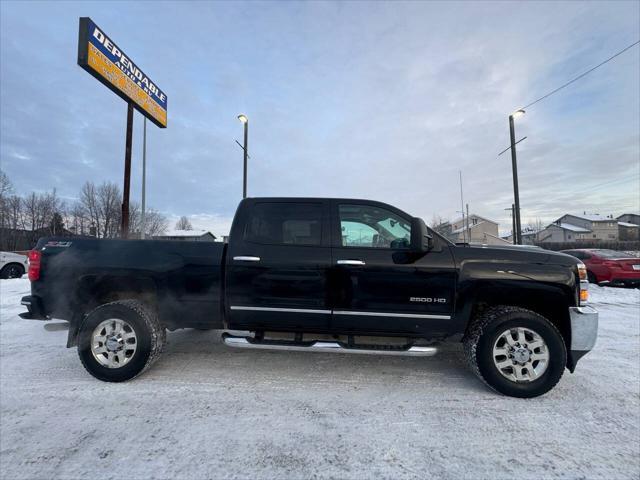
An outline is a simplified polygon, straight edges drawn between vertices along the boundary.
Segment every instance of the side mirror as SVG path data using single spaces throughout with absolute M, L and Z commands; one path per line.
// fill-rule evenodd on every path
M 421 218 L 413 217 L 411 221 L 411 228 L 410 251 L 412 253 L 419 254 L 423 254 L 433 249 L 433 239 L 429 232 L 425 223 Z

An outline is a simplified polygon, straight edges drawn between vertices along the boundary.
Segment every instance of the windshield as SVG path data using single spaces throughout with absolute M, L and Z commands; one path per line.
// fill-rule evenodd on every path
M 626 258 L 630 256 L 630 255 L 623 252 L 606 249 L 599 249 L 597 250 L 593 250 L 594 254 L 600 257 L 608 259 L 615 259 Z

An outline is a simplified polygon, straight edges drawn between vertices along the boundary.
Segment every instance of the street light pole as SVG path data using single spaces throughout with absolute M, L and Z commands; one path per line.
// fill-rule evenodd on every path
M 247 197 L 247 171 L 248 149 L 248 118 L 243 114 L 239 114 L 238 118 L 244 125 L 244 133 L 243 158 L 244 162 L 243 167 L 243 199 Z
M 514 117 L 523 115 L 525 111 L 521 109 L 510 115 L 509 116 L 510 139 L 511 145 L 512 169 L 514 193 L 514 215 L 515 221 L 514 240 L 514 244 L 521 245 L 521 229 L 520 212 L 519 191 L 518 182 L 517 163 L 514 126 Z

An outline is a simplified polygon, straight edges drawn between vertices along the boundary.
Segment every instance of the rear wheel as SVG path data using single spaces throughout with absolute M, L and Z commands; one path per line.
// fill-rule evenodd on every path
M 589 283 L 597 283 L 597 278 L 593 272 L 589 271 L 587 272 L 587 276 Z
M 13 264 L 8 264 L 4 266 L 0 272 L 0 278 L 4 279 L 19 278 L 25 273 L 25 269 L 21 264 L 17 263 L 11 263 Z
M 103 381 L 118 382 L 129 380 L 146 370 L 159 356 L 166 340 L 166 331 L 160 324 L 156 315 L 141 303 L 135 300 L 123 300 L 102 305 L 91 311 L 82 324 L 78 336 L 78 354 L 84 367 L 92 376 Z
M 566 364 L 566 349 L 563 338 L 557 328 L 544 317 L 536 313 L 522 308 L 507 306 L 489 308 L 475 320 L 464 342 L 466 357 L 472 369 L 489 387 L 503 394 L 516 397 L 527 398 L 539 396 L 551 390 L 561 378 Z

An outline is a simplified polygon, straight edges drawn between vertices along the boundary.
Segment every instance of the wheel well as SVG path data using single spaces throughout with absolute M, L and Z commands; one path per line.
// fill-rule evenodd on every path
M 22 269 L 23 273 L 25 270 L 25 269 L 24 265 L 18 262 L 9 262 L 2 267 L 2 271 L 3 270 L 8 267 L 13 266 L 17 266 Z
M 494 306 L 501 305 L 514 306 L 527 309 L 542 315 L 557 327 L 564 339 L 567 349 L 571 344 L 571 331 L 569 311 L 569 301 L 566 295 L 559 289 L 524 289 L 520 288 L 506 289 L 502 288 L 498 289 L 481 289 L 476 296 L 471 315 L 471 321 L 467 327 L 467 334 L 473 321 L 482 311 Z
M 102 304 L 120 300 L 131 299 L 139 300 L 149 308 L 157 309 L 157 289 L 154 282 L 148 278 L 140 278 L 114 277 L 89 278 L 81 279 L 80 286 L 78 290 L 77 298 L 85 313 Z
M 77 345 L 77 334 L 86 314 L 100 305 L 118 300 L 133 299 L 141 301 L 148 309 L 157 310 L 157 289 L 155 284 L 150 278 L 136 278 L 111 276 L 97 277 L 81 277 L 75 299 L 74 316 L 70 323 L 67 342 L 67 348 Z

